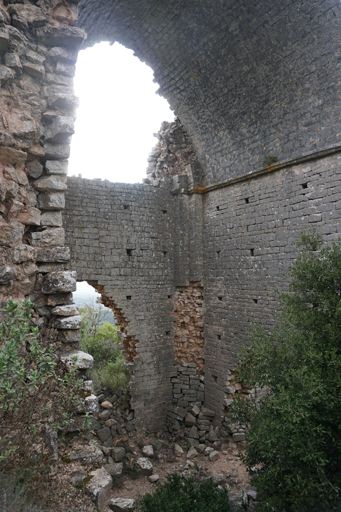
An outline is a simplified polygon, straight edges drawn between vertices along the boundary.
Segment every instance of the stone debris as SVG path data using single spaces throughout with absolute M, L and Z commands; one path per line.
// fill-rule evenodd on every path
M 176 444 L 174 446 L 174 452 L 175 456 L 180 457 L 184 454 L 184 451 L 180 445 Z
M 209 458 L 211 462 L 213 462 L 219 459 L 220 459 L 220 455 L 218 451 L 213 451 L 209 454 Z
M 126 511 L 135 510 L 135 501 L 134 499 L 130 499 L 116 498 L 117 499 L 112 499 L 109 504 L 110 509 L 114 511 L 115 512 L 119 512 Z
M 101 465 L 103 462 L 103 453 L 99 448 L 95 447 L 90 447 L 86 448 L 81 449 L 83 450 L 76 451 L 70 454 L 70 459 L 76 462 L 80 462 L 83 465 L 90 465 L 97 464 Z
M 149 458 L 154 458 L 154 450 L 152 445 L 147 445 L 143 447 L 142 451 L 143 455 Z
M 84 471 L 82 471 L 78 470 L 80 471 L 75 471 L 70 474 L 70 478 L 71 484 L 75 487 L 76 487 L 80 486 L 87 477 L 87 473 Z
M 89 473 L 90 479 L 89 483 L 86 484 L 86 491 L 90 496 L 95 505 L 100 511 L 104 510 L 110 499 L 110 495 L 112 484 L 112 478 L 103 467 Z
M 104 465 L 104 467 L 108 473 L 109 474 L 114 478 L 117 478 L 121 476 L 123 472 L 123 464 L 121 461 L 120 463 L 116 463 L 108 464 Z
M 189 450 L 187 454 L 187 459 L 191 459 L 196 457 L 198 454 L 197 450 L 192 446 Z
M 137 459 L 135 464 L 135 468 L 137 472 L 140 476 L 151 476 L 153 473 L 153 466 L 151 462 L 146 458 L 145 457 L 141 457 Z
M 154 483 L 158 482 L 160 477 L 158 476 L 160 475 L 154 474 L 150 476 L 149 475 L 148 479 L 150 483 Z

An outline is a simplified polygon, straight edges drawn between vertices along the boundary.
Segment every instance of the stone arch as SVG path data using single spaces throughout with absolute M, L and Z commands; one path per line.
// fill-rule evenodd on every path
M 196 181 L 198 186 L 207 186 L 258 170 L 267 156 L 272 155 L 282 162 L 328 148 L 340 143 L 340 133 L 329 131 L 329 120 L 335 113 L 334 94 L 337 94 L 337 80 L 334 80 L 340 23 L 340 5 L 332 0 L 305 5 L 299 0 L 268 4 L 266 0 L 251 3 L 246 0 L 238 2 L 219 0 L 213 3 L 202 0 L 195 3 L 172 0 L 166 2 L 129 0 L 82 0 L 79 5 L 79 24 L 88 34 L 86 46 L 101 40 L 116 41 L 135 51 L 136 55 L 153 69 L 161 94 L 165 96 L 191 138 L 204 170 L 203 182 Z

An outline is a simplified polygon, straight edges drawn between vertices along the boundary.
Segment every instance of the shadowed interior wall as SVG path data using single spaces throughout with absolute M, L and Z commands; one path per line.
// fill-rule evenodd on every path
M 156 430 L 164 425 L 165 412 L 171 401 L 170 379 L 175 365 L 172 337 L 173 287 L 174 270 L 173 261 L 173 237 L 171 219 L 173 208 L 173 198 L 167 189 L 138 185 L 113 184 L 106 181 L 72 178 L 68 180 L 67 204 L 64 219 L 67 235 L 67 241 L 71 250 L 71 268 L 77 271 L 78 281 L 96 281 L 104 290 L 105 296 L 113 300 L 127 321 L 126 332 L 135 340 L 137 353 L 128 366 L 133 375 L 131 391 L 136 427 Z

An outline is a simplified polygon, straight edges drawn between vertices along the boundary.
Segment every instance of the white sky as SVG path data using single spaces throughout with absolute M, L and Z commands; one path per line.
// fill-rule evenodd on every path
M 132 51 L 116 43 L 112 46 L 107 43 L 101 43 L 79 53 L 75 79 L 75 93 L 80 100 L 75 127 L 75 133 L 72 138 L 69 166 L 69 175 L 81 175 L 85 178 L 102 178 L 113 182 L 138 183 L 146 176 L 147 157 L 158 140 L 152 136 L 159 130 L 162 121 L 172 121 L 174 116 L 166 100 L 157 94 L 158 85 L 153 82 L 153 71 L 134 56 Z

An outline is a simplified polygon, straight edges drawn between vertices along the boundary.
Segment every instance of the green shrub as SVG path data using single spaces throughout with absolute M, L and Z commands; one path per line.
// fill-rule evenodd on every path
M 39 336 L 38 329 L 30 326 L 33 304 L 29 301 L 18 302 L 10 299 L 2 310 L 6 318 L 0 325 L 1 340 L 0 345 L 0 470 L 20 470 L 20 474 L 28 480 L 44 478 L 48 470 L 50 451 L 45 442 L 49 437 L 51 432 L 63 433 L 72 423 L 76 407 L 81 405 L 80 391 L 83 384 L 82 379 L 78 379 L 77 369 L 74 365 L 66 372 L 65 366 L 58 360 L 51 338 L 53 338 L 53 332 L 45 333 L 45 337 Z
M 167 481 L 152 494 L 146 494 L 140 500 L 140 508 L 142 512 L 230 512 L 231 508 L 228 499 L 227 491 L 220 491 L 216 489 L 211 479 L 198 483 L 193 477 L 184 482 L 178 474 L 167 475 Z
M 340 242 L 324 247 L 320 236 L 312 232 L 302 236 L 299 244 L 300 252 L 289 273 L 291 280 L 289 292 L 280 295 L 281 313 L 276 316 L 276 325 L 269 334 L 262 326 L 254 329 L 251 346 L 244 351 L 238 377 L 252 388 L 260 387 L 263 392 L 258 401 L 253 397 L 234 401 L 234 415 L 237 420 L 248 425 L 246 452 L 242 459 L 247 465 L 252 477 L 252 483 L 257 489 L 262 500 L 259 511 L 293 512 L 328 511 L 340 510 L 341 486 L 341 251 Z
M 82 332 L 81 348 L 92 355 L 94 358 L 94 367 L 89 373 L 94 383 L 95 388 L 105 388 L 115 390 L 125 388 L 128 384 L 130 379 L 130 375 L 124 364 L 124 357 L 119 346 L 119 340 L 117 336 L 117 332 L 118 328 L 107 322 L 94 329 L 92 325 L 87 325 L 84 332 Z M 89 332 L 95 333 L 90 337 Z

